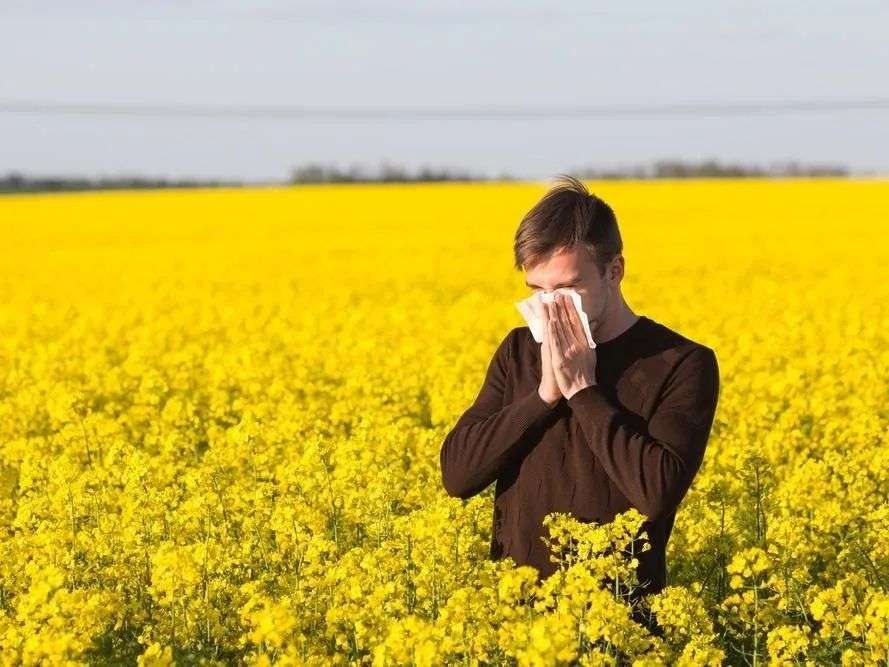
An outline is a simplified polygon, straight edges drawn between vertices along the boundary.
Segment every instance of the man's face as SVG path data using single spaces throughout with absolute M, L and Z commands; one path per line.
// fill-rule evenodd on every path
M 604 276 L 600 276 L 598 269 L 589 253 L 583 248 L 556 251 L 546 260 L 526 270 L 525 284 L 534 291 L 552 292 L 560 288 L 572 288 L 580 295 L 584 312 L 588 315 L 591 331 L 595 331 L 605 318 L 608 306 L 615 297 L 618 281 L 611 277 L 612 271 L 610 266 Z M 619 261 L 619 254 L 612 263 Z

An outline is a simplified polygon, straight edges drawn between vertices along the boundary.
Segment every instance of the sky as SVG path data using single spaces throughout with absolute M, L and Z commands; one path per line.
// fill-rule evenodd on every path
M 313 161 L 345 169 L 354 164 L 373 170 L 384 161 L 414 170 L 424 166 L 537 179 L 577 168 L 620 168 L 665 159 L 716 160 L 762 166 L 792 160 L 810 164 L 841 164 L 854 172 L 889 173 L 889 2 L 873 0 L 787 2 L 704 1 L 592 3 L 588 1 L 538 2 L 373 2 L 165 1 L 52 2 L 0 0 L 0 174 L 209 178 L 255 181 L 287 179 L 293 168 Z M 355 116 L 180 113 L 184 109 L 266 109 L 279 107 L 360 112 Z M 775 110 L 767 105 L 801 101 L 845 103 L 853 108 Z M 700 106 L 766 104 L 758 113 L 703 113 Z M 360 113 L 373 110 L 432 110 L 436 115 L 381 117 Z M 540 112 L 586 107 L 612 109 L 606 114 L 569 116 Z M 465 113 L 485 106 L 508 110 L 499 117 Z M 108 106 L 143 109 L 140 113 L 104 113 Z M 663 112 L 677 105 L 696 107 L 695 113 Z M 869 108 L 855 108 L 862 101 L 879 101 Z M 78 113 L 62 105 L 87 105 Z

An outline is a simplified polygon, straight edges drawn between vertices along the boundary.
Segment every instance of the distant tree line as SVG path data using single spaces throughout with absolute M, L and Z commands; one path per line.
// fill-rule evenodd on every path
M 471 172 L 467 170 L 442 167 L 438 168 L 423 166 L 412 172 L 404 167 L 384 161 L 375 171 L 364 166 L 355 164 L 347 169 L 342 169 L 334 165 L 326 165 L 319 163 L 309 163 L 292 170 L 290 183 L 318 183 L 423 182 L 458 181 L 483 181 L 492 180 L 489 176 Z M 518 180 L 508 174 L 503 174 L 495 180 Z
M 591 179 L 643 179 L 721 177 L 827 177 L 848 176 L 849 170 L 841 165 L 806 165 L 793 161 L 773 164 L 765 167 L 736 164 L 725 164 L 713 159 L 696 162 L 678 160 L 659 160 L 648 166 L 635 166 L 611 169 L 581 168 L 565 172 L 580 178 Z M 290 183 L 390 182 L 453 181 L 477 181 L 494 180 L 507 181 L 522 180 L 506 173 L 493 177 L 444 168 L 434 169 L 423 167 L 412 173 L 403 167 L 384 164 L 374 173 L 358 165 L 346 170 L 317 163 L 311 163 L 292 170 Z
M 13 172 L 0 177 L 0 193 L 17 193 L 96 190 L 141 189 L 156 189 L 206 187 L 239 186 L 244 184 L 238 181 L 191 179 L 150 178 L 131 176 L 105 177 L 95 178 L 71 176 L 28 176 L 17 172 Z
M 807 165 L 792 161 L 762 166 L 722 163 L 714 159 L 695 162 L 676 160 L 659 160 L 648 166 L 635 166 L 605 169 L 587 167 L 568 170 L 564 172 L 585 179 L 627 179 L 757 177 L 832 177 L 849 176 L 849 170 L 841 165 Z M 504 172 L 494 177 L 461 169 L 423 166 L 413 172 L 402 166 L 384 162 L 375 171 L 355 164 L 347 169 L 319 163 L 309 163 L 293 169 L 287 184 L 334 183 L 378 183 L 468 181 L 515 181 L 523 179 Z M 231 180 L 148 178 L 134 176 L 102 177 L 98 178 L 55 176 L 45 177 L 29 176 L 14 172 L 0 178 L 0 194 L 61 191 L 212 187 L 237 187 L 249 184 L 243 181 Z M 271 182 L 273 186 L 281 182 Z
M 670 178 L 702 178 L 777 177 L 829 177 L 848 176 L 849 170 L 841 165 L 805 165 L 795 161 L 774 163 L 766 167 L 751 165 L 721 163 L 714 159 L 697 162 L 691 162 L 679 160 L 659 160 L 648 166 L 639 166 L 617 169 L 582 168 L 569 172 L 575 177 L 589 179 L 647 179 Z

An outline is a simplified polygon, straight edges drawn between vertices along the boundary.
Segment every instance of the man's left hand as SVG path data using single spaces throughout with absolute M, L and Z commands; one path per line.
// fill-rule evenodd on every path
M 597 360 L 595 348 L 590 348 L 577 312 L 569 298 L 557 292 L 553 303 L 544 303 L 551 349 L 553 370 L 560 390 L 566 400 L 580 390 L 596 383 L 595 373 Z

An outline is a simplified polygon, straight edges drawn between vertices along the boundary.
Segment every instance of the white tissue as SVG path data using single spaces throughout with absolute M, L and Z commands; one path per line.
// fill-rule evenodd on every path
M 554 293 L 536 292 L 530 296 L 514 303 L 526 321 L 536 342 L 543 343 L 543 313 L 541 303 L 552 303 L 554 299 Z M 556 291 L 570 296 L 582 325 L 590 348 L 597 347 L 590 333 L 588 318 L 582 309 L 582 303 L 580 295 L 574 290 L 569 288 L 561 288 Z

